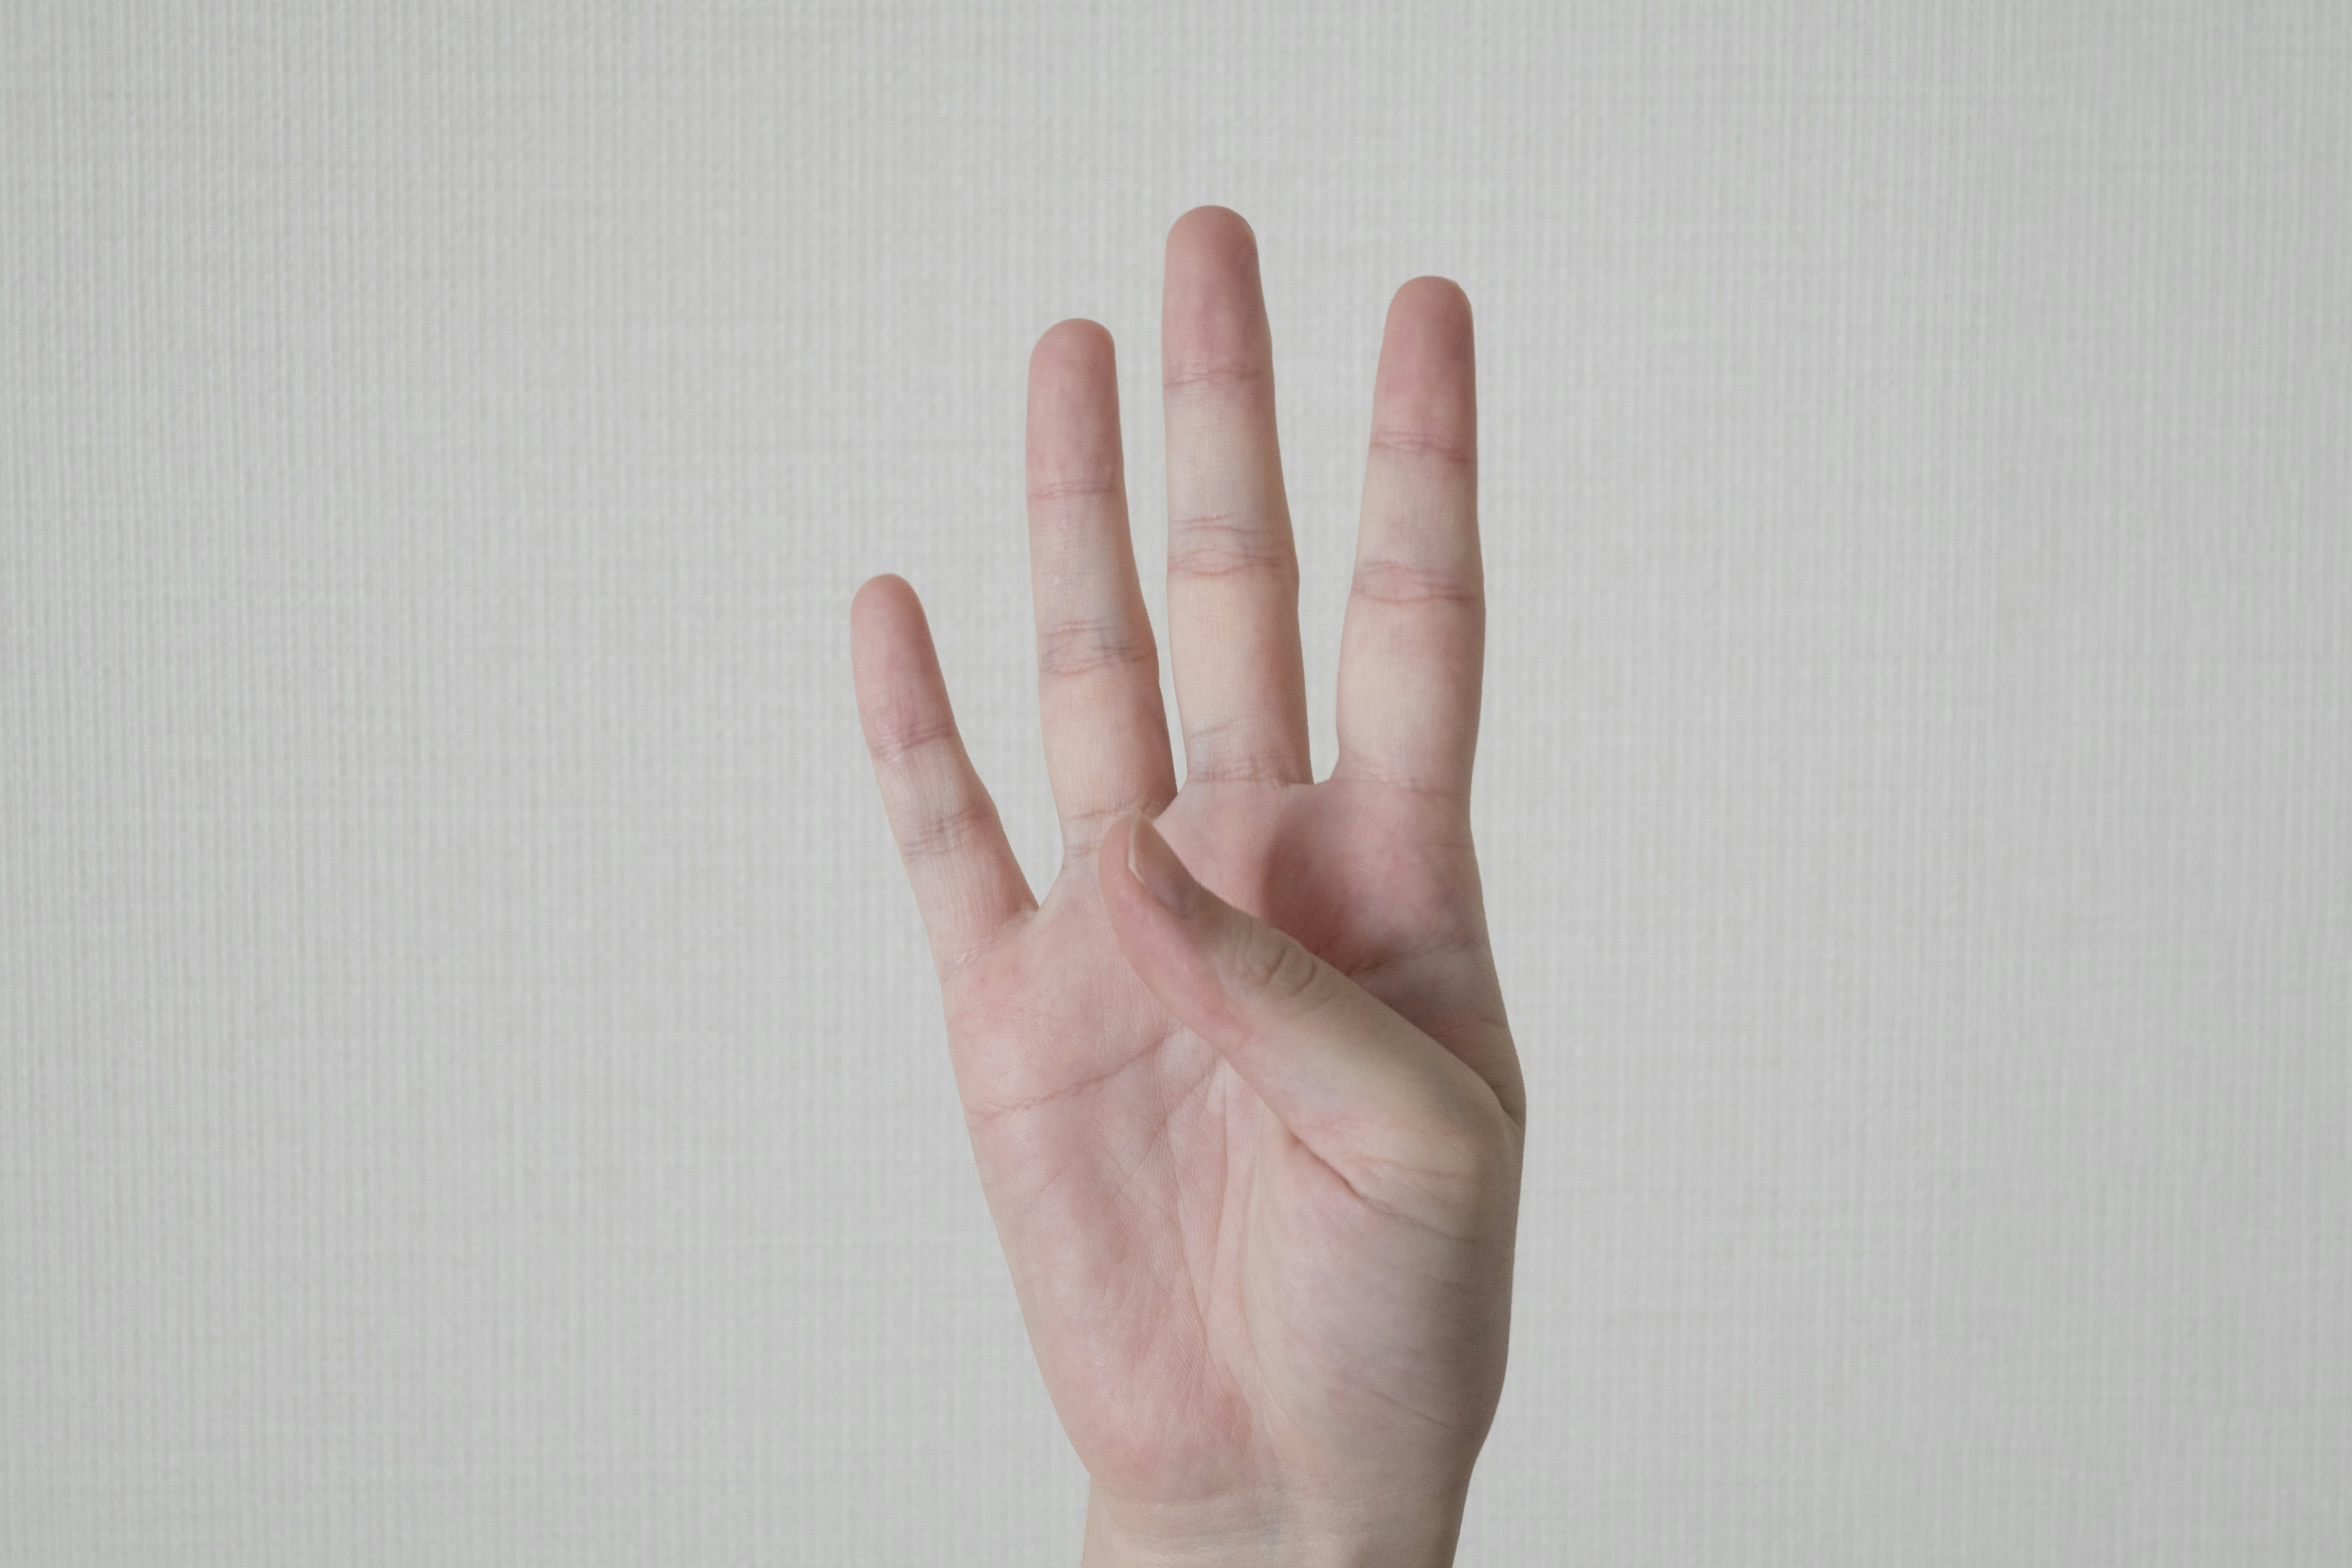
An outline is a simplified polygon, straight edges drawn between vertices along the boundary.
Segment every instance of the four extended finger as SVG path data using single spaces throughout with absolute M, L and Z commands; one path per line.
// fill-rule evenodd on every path
M 1026 442 L 1027 497 L 1032 584 L 1036 622 L 1040 705 L 1046 765 L 1068 856 L 1089 854 L 1108 825 L 1138 805 L 1157 811 L 1173 797 L 1176 788 L 1154 637 L 1138 578 L 1125 492 L 1113 343 L 1107 331 L 1092 321 L 1070 321 L 1055 325 L 1039 341 L 1031 359 Z
M 1311 779 L 1297 609 L 1298 574 L 1277 445 L 1271 349 L 1253 234 L 1237 214 L 1204 206 L 1180 217 L 1168 237 L 1163 311 L 1163 375 L 1169 500 L 1168 586 L 1171 649 L 1190 782 L 1242 778 L 1301 783 Z
M 1380 357 L 1356 562 L 1343 630 L 1339 680 L 1337 776 L 1377 779 L 1466 805 L 1478 723 L 1484 647 L 1483 574 L 1477 530 L 1475 360 L 1470 305 L 1459 287 L 1442 278 L 1422 278 L 1404 284 L 1391 301 Z
M 934 647 L 919 602 L 905 580 L 887 574 L 865 583 L 851 604 L 853 668 L 860 718 L 887 815 L 943 977 L 962 967 L 995 942 L 1012 921 L 1036 906 L 990 797 L 971 763 L 955 725 Z

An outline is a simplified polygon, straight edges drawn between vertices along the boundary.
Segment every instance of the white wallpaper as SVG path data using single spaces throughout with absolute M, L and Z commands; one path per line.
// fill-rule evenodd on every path
M 1500 963 L 1533 1094 L 1511 1381 L 1471 1500 L 1465 1564 L 2342 1564 L 2352 1551 L 2352 12 L 2338 5 L 1187 4 L 273 5 L 11 0 L 0 6 L 0 1561 L 11 1564 L 1019 1564 L 1076 1560 L 1085 1482 L 1044 1397 L 970 1163 L 921 931 L 875 795 L 850 698 L 845 606 L 863 576 L 898 570 L 924 594 L 972 752 L 1041 885 L 1056 845 L 1037 744 L 1019 470 L 1025 353 L 1050 321 L 1092 315 L 1117 334 L 1147 597 L 1161 605 L 1157 301 L 1163 231 L 1188 205 L 1229 204 L 1257 227 L 1274 332 L 1320 762 L 1382 307 L 1409 275 L 1456 277 L 1477 311 L 1491 629 L 1476 813 Z

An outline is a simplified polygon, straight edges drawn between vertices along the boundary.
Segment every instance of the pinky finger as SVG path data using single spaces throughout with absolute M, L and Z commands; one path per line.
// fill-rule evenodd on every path
M 851 612 L 854 675 L 861 722 L 887 816 L 928 931 L 936 964 L 944 979 L 993 944 L 1010 921 L 1035 908 L 1035 900 L 1004 834 L 1001 820 L 961 741 L 922 607 L 910 586 L 902 578 L 887 574 L 867 581 L 854 598 Z

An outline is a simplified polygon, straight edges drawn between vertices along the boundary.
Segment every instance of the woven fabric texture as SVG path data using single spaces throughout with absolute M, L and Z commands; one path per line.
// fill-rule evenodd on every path
M 1255 225 L 1275 340 L 1318 764 L 1332 757 L 1332 684 L 1382 309 L 1409 276 L 1458 279 L 1477 315 L 1490 646 L 1476 809 L 1493 931 L 1533 1094 L 1511 1379 L 1471 1500 L 1465 1564 L 2343 1564 L 2352 1533 L 2352 11 L 2338 4 L 1137 4 L 202 5 L 14 0 L 0 8 L 0 1560 L 12 1564 L 1025 1564 L 1076 1559 L 1085 1481 L 1045 1398 L 971 1164 L 923 937 L 875 795 L 850 697 L 846 604 L 865 575 L 899 571 L 925 595 L 964 731 L 1036 883 L 1057 850 L 1038 744 L 1019 465 L 1026 351 L 1055 319 L 1092 316 L 1116 334 L 1146 597 L 1164 605 L 1157 289 L 1169 222 L 1212 201 Z

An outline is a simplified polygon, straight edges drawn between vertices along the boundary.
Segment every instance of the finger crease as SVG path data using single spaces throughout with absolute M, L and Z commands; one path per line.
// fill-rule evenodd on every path
M 957 740 L 958 732 L 952 715 L 943 711 L 935 717 L 877 724 L 870 750 L 877 762 L 896 765 L 924 750 Z
M 977 797 L 926 816 L 909 826 L 899 841 L 902 856 L 908 860 L 950 857 L 972 845 L 988 832 L 999 826 L 999 819 L 992 803 L 984 797 Z
M 1149 637 L 1138 637 L 1129 624 L 1123 619 L 1076 619 L 1056 622 L 1039 630 L 1038 657 L 1041 674 L 1060 677 L 1075 676 L 1106 668 L 1156 663 L 1156 645 Z
M 1393 605 L 1453 605 L 1477 606 L 1483 605 L 1483 586 L 1474 582 L 1465 583 L 1459 572 L 1419 566 L 1395 560 L 1370 560 L 1358 564 L 1351 584 L 1351 594 L 1373 602 Z
M 1210 579 L 1246 572 L 1274 572 L 1295 576 L 1297 571 L 1294 552 L 1286 534 L 1252 521 L 1240 512 L 1217 512 L 1171 520 L 1168 567 L 1169 574 Z
M 1243 386 L 1270 378 L 1271 366 L 1264 364 L 1213 364 L 1168 370 L 1163 375 L 1163 392 Z
M 1420 433 L 1408 431 L 1375 431 L 1369 445 L 1373 451 L 1384 452 L 1406 460 L 1432 458 L 1451 467 L 1468 469 L 1475 467 L 1475 448 Z
M 1123 479 L 1116 478 L 1069 478 L 1037 481 L 1027 487 L 1026 497 L 1031 502 L 1051 502 L 1070 500 L 1087 500 L 1111 497 L 1125 498 Z

